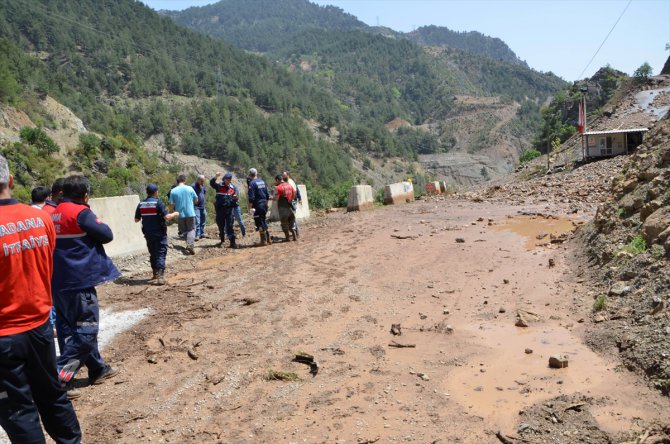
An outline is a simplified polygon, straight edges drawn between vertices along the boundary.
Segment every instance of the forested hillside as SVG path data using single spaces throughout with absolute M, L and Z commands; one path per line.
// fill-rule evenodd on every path
M 177 21 L 206 34 L 236 42 L 242 49 L 263 50 L 269 59 L 289 66 L 331 91 L 338 100 L 338 106 L 347 120 L 355 116 L 354 123 L 339 127 L 342 141 L 365 151 L 383 156 L 444 153 L 453 145 L 452 138 L 439 132 L 425 130 L 435 126 L 424 126 L 422 130 L 404 130 L 391 134 L 382 126 L 394 119 L 403 119 L 416 126 L 453 117 L 453 94 L 500 97 L 504 101 L 515 101 L 521 104 L 519 118 L 512 123 L 516 136 L 531 141 L 540 125 L 539 106 L 556 91 L 565 88 L 566 83 L 553 74 L 540 73 L 529 68 L 499 39 L 488 37 L 476 32 L 460 33 L 433 26 L 421 28 L 413 33 L 403 34 L 388 30 L 383 33 L 378 29 L 346 21 L 350 16 L 335 8 L 323 8 L 304 0 L 292 0 L 269 2 L 265 0 L 224 0 L 205 7 L 169 13 Z M 254 17 L 253 26 L 245 28 L 237 25 L 239 17 Z M 265 45 L 249 45 L 249 41 L 268 33 Z M 273 30 L 272 34 L 257 30 L 265 27 Z M 321 121 L 325 127 L 335 126 L 328 121 Z
M 303 119 L 339 121 L 338 106 L 330 94 L 299 73 L 275 66 L 264 58 L 248 54 L 225 43 L 190 31 L 132 0 L 105 2 L 86 0 L 74 2 L 26 0 L 8 0 L 0 4 L 0 61 L 0 98 L 26 111 L 47 128 L 59 124 L 40 116 L 39 99 L 49 94 L 70 108 L 82 118 L 86 127 L 124 146 L 140 150 L 144 139 L 154 134 L 165 133 L 169 148 L 208 155 L 245 170 L 252 164 L 266 170 L 283 167 L 293 168 L 313 185 L 331 186 L 350 175 L 350 159 L 341 146 L 314 136 Z M 128 189 L 141 189 L 145 171 L 141 169 L 130 177 L 120 177 L 108 193 L 118 193 Z M 167 107 L 161 100 L 174 95 L 185 97 L 184 101 Z M 102 156 L 99 144 L 88 144 L 88 157 Z M 74 165 L 85 169 L 86 161 Z M 91 171 L 103 177 L 104 171 Z M 65 147 L 76 151 L 81 147 Z
M 251 51 L 269 52 L 282 45 L 283 41 L 308 29 L 339 31 L 346 31 L 367 28 L 365 24 L 352 15 L 346 13 L 339 8 L 332 6 L 320 6 L 305 0 L 228 0 L 200 7 L 192 7 L 180 12 L 160 11 L 171 17 L 179 24 L 229 42 L 237 47 Z
M 484 56 L 493 60 L 503 61 L 513 64 L 521 65 L 528 68 L 527 64 L 521 61 L 505 42 L 498 38 L 490 37 L 476 31 L 462 32 L 453 31 L 447 28 L 432 25 L 422 27 L 403 35 L 408 39 L 423 46 L 442 47 L 446 47 L 463 50 L 473 54 Z

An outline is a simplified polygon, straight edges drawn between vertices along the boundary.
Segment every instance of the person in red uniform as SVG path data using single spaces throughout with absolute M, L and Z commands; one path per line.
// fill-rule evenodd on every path
M 54 213 L 55 209 L 62 198 L 62 193 L 64 178 L 58 178 L 53 182 L 51 190 L 51 199 L 46 199 L 45 204 L 42 209 L 50 215 Z
M 278 208 L 281 226 L 285 236 L 285 241 L 290 241 L 289 234 L 290 233 L 293 241 L 297 241 L 295 230 L 295 212 L 292 203 L 294 199 L 295 195 L 294 189 L 288 181 L 283 181 L 282 175 L 275 176 L 276 188 L 275 196 L 273 200 L 277 201 Z
M 0 423 L 12 443 L 44 443 L 45 439 L 40 422 L 40 416 L 45 430 L 59 444 L 79 444 L 81 440 L 81 431 L 75 412 L 58 378 L 53 332 L 49 319 L 51 304 L 51 278 L 53 267 L 53 252 L 56 242 L 55 228 L 45 211 L 24 205 L 11 198 L 13 179 L 9 172 L 6 159 L 0 155 L 0 280 Z
M 57 239 L 54 254 L 54 271 L 52 281 L 54 304 L 56 311 L 56 327 L 59 346 L 61 353 L 57 362 L 61 382 L 67 386 L 83 364 L 88 367 L 89 384 L 98 384 L 116 375 L 119 371 L 106 364 L 98 351 L 99 309 L 96 286 L 117 279 L 121 275 L 105 252 L 103 244 L 113 241 L 113 235 L 109 226 L 101 222 L 91 210 L 87 203 L 89 198 L 90 184 L 86 177 L 79 175 L 66 177 L 63 186 L 63 197 L 51 217 L 55 227 Z

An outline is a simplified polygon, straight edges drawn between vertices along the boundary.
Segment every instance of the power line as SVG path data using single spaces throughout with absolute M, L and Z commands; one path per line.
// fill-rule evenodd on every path
M 578 77 L 578 79 L 582 79 L 583 74 L 588 68 L 604 45 L 620 20 L 621 19 L 632 2 L 632 0 L 629 0 L 627 4 L 614 24 L 592 57 L 586 66 L 583 70 Z

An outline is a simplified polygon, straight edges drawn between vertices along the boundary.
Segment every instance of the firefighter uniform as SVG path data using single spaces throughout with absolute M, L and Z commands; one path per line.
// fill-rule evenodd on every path
M 0 199 L 0 296 L 0 392 L 0 423 L 12 443 L 45 443 L 39 416 L 47 432 L 57 443 L 78 444 L 81 440 L 81 431 L 73 408 L 58 378 L 53 332 L 49 319 L 51 304 L 51 277 L 56 236 L 54 227 L 47 213 L 22 204 L 13 199 Z
M 150 263 L 155 279 L 162 277 L 164 274 L 168 246 L 167 231 L 167 226 L 165 218 L 168 213 L 163 203 L 156 197 L 150 196 L 138 204 L 135 214 L 135 220 L 142 220 L 142 229 L 150 256 Z M 149 186 L 146 191 L 149 192 Z
M 110 227 L 99 221 L 88 205 L 63 198 L 52 217 L 55 226 L 57 239 L 54 255 L 54 270 L 52 282 L 58 339 L 61 354 L 57 362 L 61 381 L 66 384 L 72 379 L 82 365 L 86 365 L 89 371 L 89 378 L 92 382 L 109 370 L 98 349 L 99 307 L 95 286 L 117 279 L 121 275 L 105 252 L 103 245 L 114 239 Z
M 248 197 L 250 206 L 254 211 L 253 217 L 256 228 L 260 235 L 261 245 L 271 242 L 267 224 L 266 217 L 268 206 L 269 195 L 266 183 L 263 179 L 255 178 L 249 182 L 249 188 Z
M 233 229 L 234 217 L 234 210 L 238 203 L 239 194 L 237 188 L 232 183 L 227 185 L 223 182 L 218 184 L 215 177 L 210 180 L 210 186 L 216 190 L 215 206 L 216 214 L 216 221 L 219 231 L 219 236 L 222 246 L 226 236 L 230 241 L 230 246 L 236 249 L 236 241 Z M 232 179 L 232 173 L 226 173 L 223 177 L 224 181 L 227 179 Z

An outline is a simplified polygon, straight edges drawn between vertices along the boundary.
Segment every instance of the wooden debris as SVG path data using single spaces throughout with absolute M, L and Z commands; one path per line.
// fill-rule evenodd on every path
M 303 352 L 299 352 L 295 354 L 295 356 L 292 362 L 296 362 L 306 364 L 310 366 L 310 374 L 315 377 L 318 372 L 319 366 L 313 355 L 308 354 Z
M 402 239 L 400 240 L 407 239 L 415 239 L 418 237 L 414 235 L 398 235 L 392 234 L 391 237 L 397 239 Z
M 290 372 L 278 371 L 270 369 L 265 377 L 269 381 L 277 380 L 278 381 L 284 381 L 293 382 L 301 380 L 298 375 L 294 372 Z
M 247 306 L 260 302 L 260 299 L 258 299 L 247 297 L 245 297 L 239 300 L 242 304 L 242 305 Z
M 392 340 L 390 344 L 388 344 L 389 347 L 400 348 L 414 348 L 417 346 L 414 344 L 402 344 Z
M 500 430 L 494 435 L 504 444 L 513 444 L 513 442 L 505 437 Z

